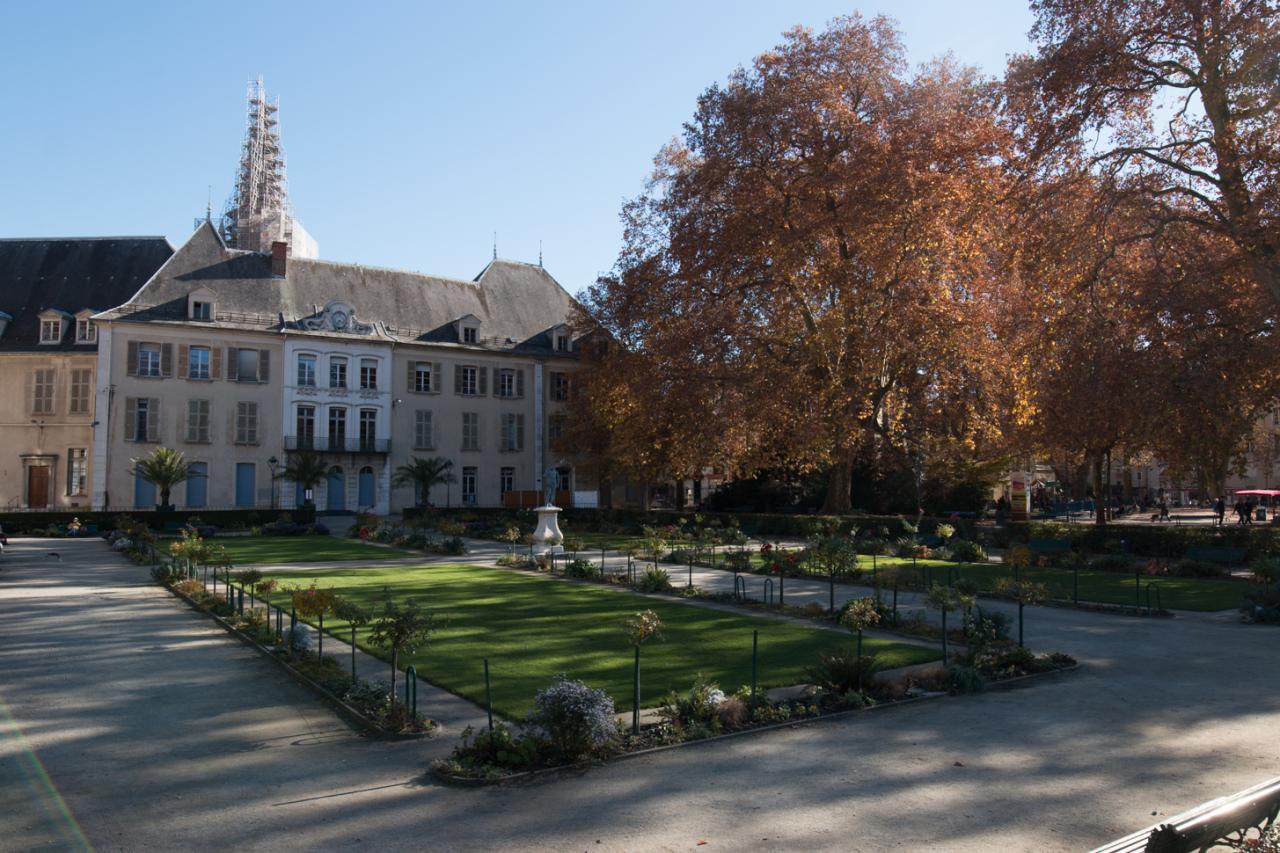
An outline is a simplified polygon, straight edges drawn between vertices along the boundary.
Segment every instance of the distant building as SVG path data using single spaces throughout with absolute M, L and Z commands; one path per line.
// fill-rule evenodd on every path
M 0 508 L 88 508 L 95 463 L 91 456 L 95 431 L 105 429 L 94 405 L 99 396 L 111 394 L 109 379 L 97 371 L 98 330 L 92 315 L 129 299 L 173 254 L 173 247 L 163 237 L 106 237 L 102 238 L 0 239 Z

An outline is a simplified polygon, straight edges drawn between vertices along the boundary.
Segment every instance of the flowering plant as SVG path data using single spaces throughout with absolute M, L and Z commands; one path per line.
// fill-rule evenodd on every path
M 604 751 L 616 741 L 618 730 L 613 701 L 606 692 L 561 675 L 549 686 L 536 695 L 533 709 L 526 718 L 526 726 L 549 746 L 558 757 L 572 762 Z

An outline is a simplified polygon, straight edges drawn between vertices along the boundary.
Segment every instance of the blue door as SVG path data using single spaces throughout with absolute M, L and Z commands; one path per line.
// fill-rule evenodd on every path
M 190 467 L 191 477 L 186 482 L 186 503 L 189 508 L 198 508 L 207 506 L 208 467 L 207 463 L 192 463 Z
M 375 502 L 375 479 L 373 470 L 369 465 L 360 469 L 358 480 L 358 504 L 361 509 L 372 508 Z
M 326 509 L 331 512 L 345 512 L 345 478 L 341 468 L 336 466 L 330 470 L 327 479 L 327 498 Z
M 156 489 L 153 483 L 143 478 L 139 472 L 135 471 L 135 496 L 134 503 L 136 508 L 143 509 L 154 509 L 156 505 Z
M 302 507 L 306 502 L 306 491 L 301 483 L 295 483 L 295 499 L 294 503 L 295 507 Z
M 251 463 L 237 463 L 235 474 L 235 506 L 240 507 L 251 507 L 255 506 L 256 478 L 256 464 Z

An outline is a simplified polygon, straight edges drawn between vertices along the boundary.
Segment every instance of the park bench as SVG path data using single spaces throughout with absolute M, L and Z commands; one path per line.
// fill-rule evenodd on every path
M 1246 549 L 1237 547 L 1219 546 L 1194 546 L 1186 550 L 1184 555 L 1186 559 L 1230 565 L 1238 565 L 1244 563 L 1246 559 Z
M 1038 556 L 1052 554 L 1062 554 L 1069 553 L 1072 549 L 1071 543 L 1067 540 L 1051 539 L 1030 539 L 1028 543 L 1028 548 L 1033 556 Z

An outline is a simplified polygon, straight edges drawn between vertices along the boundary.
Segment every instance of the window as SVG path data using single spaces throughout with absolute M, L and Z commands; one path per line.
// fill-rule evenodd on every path
M 87 448 L 71 448 L 68 452 L 68 468 L 67 495 L 84 495 L 87 491 Z
M 548 442 L 555 442 L 559 441 L 563 438 L 565 426 L 567 421 L 566 415 L 561 414 L 556 414 L 549 417 L 548 430 Z
M 472 505 L 476 504 L 476 492 L 477 470 L 475 466 L 467 466 L 462 469 L 461 483 L 462 501 L 463 504 Z
M 367 390 L 377 390 L 377 359 L 363 358 L 360 362 L 360 388 Z
M 126 398 L 126 416 L 125 420 L 126 428 L 125 437 L 127 441 L 138 442 L 153 442 L 158 441 L 160 400 L 153 398 Z
M 70 379 L 69 414 L 88 414 L 90 410 L 90 399 L 92 370 L 88 368 L 70 370 Z
M 96 328 L 91 319 L 87 318 L 80 318 L 77 322 L 77 333 L 76 337 L 77 343 L 92 343 L 96 342 Z
M 233 362 L 236 372 L 235 381 L 246 382 L 266 381 L 260 380 L 261 364 L 260 351 L 255 349 L 236 349 Z
M 144 377 L 161 377 L 162 353 L 160 344 L 148 343 L 140 343 L 137 350 L 137 376 Z
M 420 393 L 431 393 L 433 390 L 432 382 L 433 376 L 432 364 L 428 362 L 417 362 L 412 365 L 411 390 Z
M 456 381 L 455 393 L 467 396 L 476 396 L 479 392 L 479 386 L 478 382 L 479 368 L 472 366 L 458 366 L 455 373 Z
M 561 333 L 555 336 L 555 350 L 561 352 L 569 352 L 571 349 L 571 340 L 569 335 Z
M 523 449 L 524 435 L 524 415 L 508 413 L 502 415 L 501 434 L 501 451 L 519 451 Z
M 210 400 L 189 400 L 188 405 L 186 436 L 186 441 L 190 443 L 209 443 L 211 439 L 210 432 Z
M 330 407 L 328 414 L 328 426 L 329 448 L 333 450 L 340 450 L 344 449 L 346 434 L 346 423 L 347 411 L 345 407 Z
M 500 397 L 509 398 L 522 398 L 524 394 L 524 371 L 515 369 L 502 369 L 497 372 L 496 381 L 496 392 Z
M 569 390 L 568 377 L 566 373 L 553 371 L 550 374 L 549 392 L 551 401 L 563 402 L 568 400 L 569 396 Z
M 331 357 L 329 361 L 329 387 L 335 389 L 343 389 L 347 388 L 347 359 L 342 357 Z
M 478 341 L 478 329 L 474 327 L 464 327 L 463 332 L 463 343 L 476 344 Z
M 258 404 L 254 402 L 237 402 L 236 417 L 235 443 L 241 445 L 258 445 Z
M 462 414 L 462 450 L 467 451 L 479 451 L 479 417 L 478 413 L 467 412 Z
M 61 341 L 62 333 L 62 320 L 58 319 L 42 319 L 40 327 L 40 344 L 56 344 Z
M 314 387 L 316 384 L 316 356 L 307 354 L 302 354 L 298 356 L 297 365 L 297 386 Z
M 211 353 L 209 347 L 190 347 L 188 354 L 187 377 L 194 380 L 207 380 L 211 378 L 210 363 L 210 357 Z
M 377 409 L 361 409 L 359 413 L 359 437 L 361 450 L 372 451 L 376 449 L 377 417 Z
M 506 493 L 510 492 L 514 490 L 514 467 L 504 467 L 500 469 L 500 479 L 499 483 L 500 495 L 505 497 Z
M 416 410 L 415 415 L 415 449 L 433 449 L 434 444 L 432 411 L 427 410 Z
M 316 418 L 316 410 L 314 406 L 306 405 L 298 405 L 296 413 L 296 433 L 298 449 L 314 449 Z
M 212 308 L 211 303 L 203 301 L 192 301 L 191 306 L 191 320 L 198 320 L 207 321 L 212 319 Z
M 51 368 L 37 369 L 33 372 L 32 383 L 31 413 L 35 415 L 51 415 L 54 410 L 54 392 L 55 370 Z

